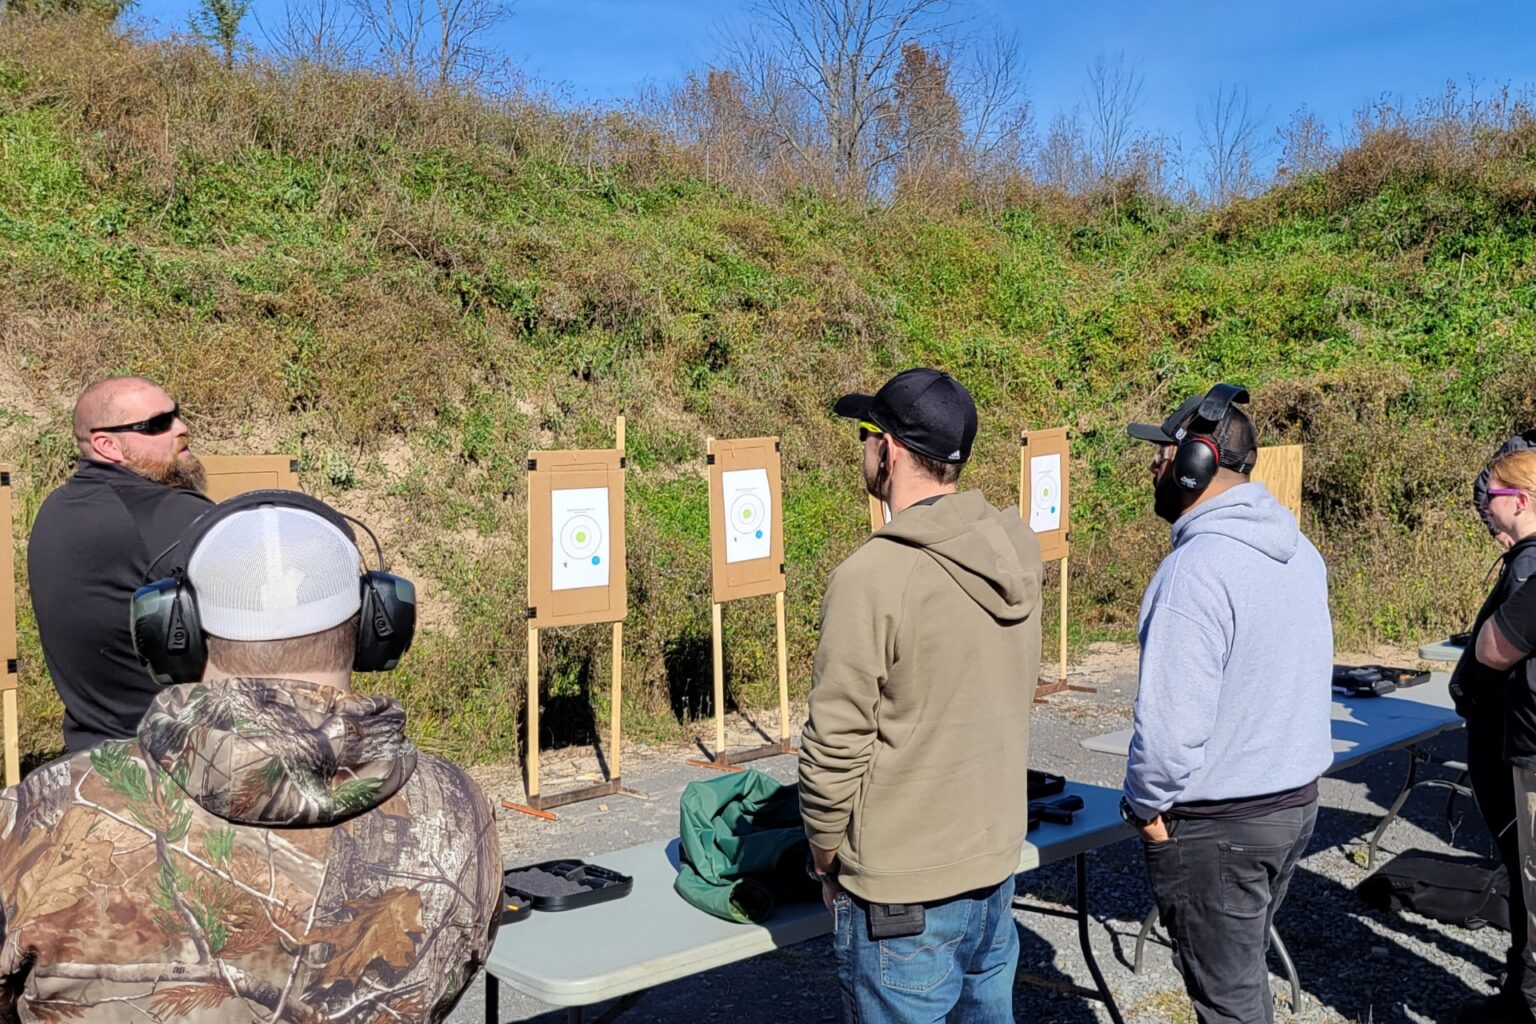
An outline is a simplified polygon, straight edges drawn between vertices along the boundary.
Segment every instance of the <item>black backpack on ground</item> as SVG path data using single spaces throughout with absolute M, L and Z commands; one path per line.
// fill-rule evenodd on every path
M 1489 924 L 1506 931 L 1510 930 L 1508 894 L 1509 882 L 1504 866 L 1488 860 L 1460 857 L 1422 851 L 1410 851 L 1398 855 L 1359 883 L 1355 891 L 1367 905 L 1379 910 L 1409 910 L 1435 920 L 1475 930 Z

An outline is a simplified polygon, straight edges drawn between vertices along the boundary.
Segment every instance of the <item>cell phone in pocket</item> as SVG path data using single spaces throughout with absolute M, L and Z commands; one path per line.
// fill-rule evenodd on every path
M 922 934 L 925 929 L 925 911 L 922 904 L 884 904 L 870 903 L 867 908 L 870 940 L 878 940 L 913 936 Z

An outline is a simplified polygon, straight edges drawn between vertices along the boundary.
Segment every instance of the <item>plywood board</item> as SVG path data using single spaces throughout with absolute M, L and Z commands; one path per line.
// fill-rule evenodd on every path
M 1065 428 L 1026 432 L 1021 437 L 1019 514 L 1031 525 L 1040 543 L 1042 560 L 1049 561 L 1068 557 L 1070 548 L 1070 457 L 1068 432 Z
M 775 437 L 712 441 L 709 462 L 709 507 L 711 536 L 713 596 L 716 603 L 784 591 L 785 581 L 780 441 Z
M 622 621 L 627 613 L 627 587 L 625 533 L 625 461 L 617 450 L 530 451 L 528 600 L 530 624 L 535 628 Z
M 1301 506 L 1303 459 L 1304 445 L 1260 447 L 1250 479 L 1263 483 L 1274 497 L 1300 520 Z
M 871 533 L 876 532 L 891 521 L 889 508 L 884 501 L 872 495 L 868 495 L 868 512 L 870 521 Z
M 200 457 L 207 473 L 207 496 L 216 502 L 251 491 L 267 489 L 299 490 L 298 461 L 293 455 L 228 456 L 208 455 Z

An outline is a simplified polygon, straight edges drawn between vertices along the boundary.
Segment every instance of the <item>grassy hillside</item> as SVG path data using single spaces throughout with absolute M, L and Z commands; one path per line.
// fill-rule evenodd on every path
M 517 750 L 524 660 L 526 450 L 610 445 L 613 416 L 627 416 L 630 463 L 626 723 L 639 736 L 677 735 L 680 718 L 709 710 L 706 436 L 783 436 L 792 689 L 805 693 L 823 579 L 866 532 L 852 429 L 829 414 L 832 399 L 914 363 L 943 366 L 973 388 L 983 423 L 969 478 L 999 504 L 1016 500 L 1018 430 L 1066 424 L 1075 432 L 1073 640 L 1130 635 L 1141 588 L 1167 543 L 1146 491 L 1146 450 L 1123 437 L 1127 418 L 1162 416 L 1178 399 L 1220 377 L 1249 385 L 1265 443 L 1306 443 L 1305 526 L 1328 558 L 1340 645 L 1426 639 L 1467 622 L 1495 550 L 1469 509 L 1470 478 L 1504 434 L 1536 421 L 1535 130 L 1461 133 L 1381 129 L 1322 174 L 1199 216 L 1133 193 L 1113 204 L 1027 192 L 999 212 L 848 208 L 805 194 L 768 204 L 708 186 L 685 153 L 626 121 L 420 95 L 374 77 L 247 66 L 228 73 L 197 49 L 137 43 L 70 23 L 0 25 L 0 459 L 18 465 L 24 751 L 55 749 L 59 718 L 25 602 L 24 539 L 41 497 L 72 469 L 68 408 L 80 385 L 107 372 L 144 372 L 180 398 L 202 452 L 299 452 L 304 487 L 367 519 L 423 593 L 425 628 L 405 669 L 367 684 L 400 696 L 424 747 L 463 759 L 505 758 Z M 548 741 L 577 739 L 605 719 L 606 627 L 546 634 Z M 750 601 L 727 606 L 727 663 L 737 701 L 772 701 L 772 606 Z

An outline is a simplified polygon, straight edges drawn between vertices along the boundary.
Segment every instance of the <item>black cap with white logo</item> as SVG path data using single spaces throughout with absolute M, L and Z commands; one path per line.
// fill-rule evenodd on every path
M 969 392 L 953 378 L 939 371 L 927 368 L 905 370 L 887 381 L 875 395 L 848 394 L 837 401 L 833 409 L 838 416 L 868 421 L 899 440 L 906 447 L 926 457 L 945 463 L 964 463 L 969 459 L 978 424 L 975 404 Z

